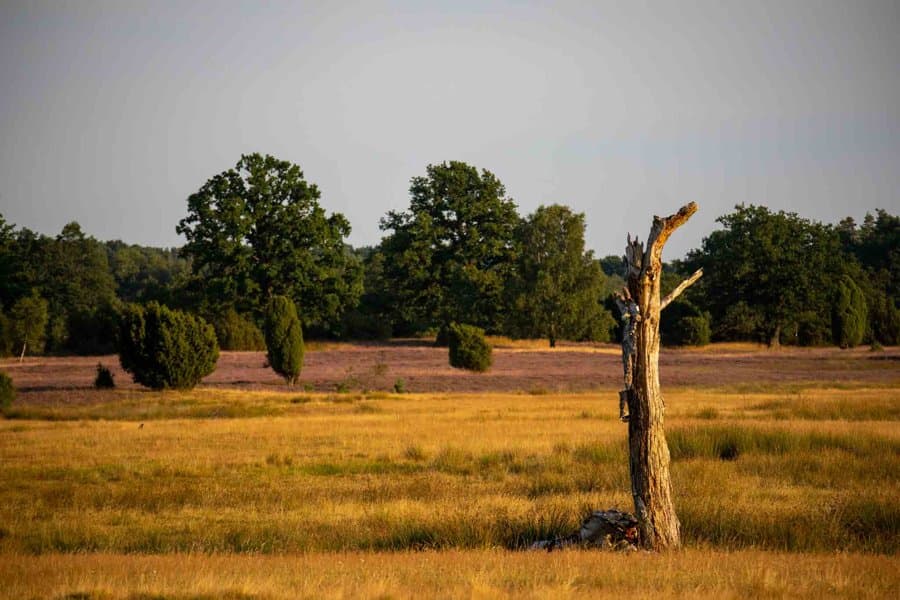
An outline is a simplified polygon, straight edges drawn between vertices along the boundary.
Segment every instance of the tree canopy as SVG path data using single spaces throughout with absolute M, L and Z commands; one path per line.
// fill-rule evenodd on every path
M 726 337 L 729 332 L 721 328 L 731 324 L 752 324 L 749 335 L 775 345 L 783 341 L 797 342 L 806 337 L 813 341 L 830 337 L 830 306 L 836 274 L 844 273 L 840 241 L 833 228 L 801 218 L 796 213 L 772 212 L 767 207 L 738 205 L 734 212 L 716 219 L 725 228 L 713 232 L 703 240 L 701 248 L 690 253 L 685 265 L 691 268 L 703 267 L 705 274 L 699 285 L 705 303 L 719 327 L 719 337 Z
M 304 324 L 328 330 L 335 328 L 343 312 L 357 304 L 362 288 L 360 263 L 345 246 L 344 239 L 351 232 L 347 219 L 338 212 L 328 216 L 319 204 L 320 192 L 316 186 L 307 182 L 299 166 L 267 155 L 243 155 L 234 168 L 214 176 L 188 198 L 188 216 L 180 221 L 176 230 L 188 240 L 182 251 L 193 259 L 193 272 L 202 279 L 205 298 L 209 303 L 234 305 L 243 310 L 261 310 L 272 295 L 287 295 L 301 307 Z
M 602 305 L 605 277 L 598 261 L 593 258 L 593 253 L 584 249 L 585 216 L 561 205 L 540 207 L 521 224 L 517 233 L 521 248 L 514 277 L 511 278 L 512 306 L 510 317 L 510 328 L 522 337 L 547 337 L 552 348 L 559 338 L 583 340 L 607 341 L 612 318 Z
M 512 271 L 517 251 L 514 239 L 514 231 L 519 221 L 515 205 L 498 178 L 491 172 L 457 161 L 427 166 L 426 175 L 411 179 L 409 210 L 401 212 L 391 211 L 381 222 L 381 229 L 388 232 L 380 247 L 384 258 L 383 279 L 396 311 L 395 320 L 420 323 L 425 326 L 445 326 L 454 321 L 471 323 L 494 332 L 501 327 L 505 307 L 503 300 L 505 285 Z

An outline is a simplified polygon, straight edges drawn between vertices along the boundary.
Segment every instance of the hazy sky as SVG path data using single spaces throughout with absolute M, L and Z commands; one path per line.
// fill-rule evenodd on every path
M 621 254 L 627 230 L 646 236 L 652 213 L 667 214 L 693 199 L 701 210 L 670 242 L 666 256 L 674 258 L 699 245 L 717 218 L 738 203 L 759 203 L 829 222 L 881 208 L 900 213 L 900 2 L 598 2 L 377 2 L 177 2 L 0 0 L 0 212 L 11 222 L 53 235 L 73 219 L 94 237 L 157 245 L 181 245 L 174 226 L 186 214 L 186 198 L 211 176 L 235 165 L 241 154 L 257 151 L 295 162 L 320 189 L 325 210 L 342 212 L 351 220 L 353 245 L 374 244 L 382 237 L 377 222 L 388 210 L 408 207 L 408 182 L 430 163 L 460 159 L 496 173 L 525 215 L 541 204 L 563 203 L 587 214 L 587 244 L 601 254 Z

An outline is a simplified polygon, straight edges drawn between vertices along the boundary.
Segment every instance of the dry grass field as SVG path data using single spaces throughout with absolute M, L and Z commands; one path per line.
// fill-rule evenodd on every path
M 310 354 L 302 385 L 290 391 L 261 368 L 261 354 L 224 354 L 219 369 L 194 392 L 150 392 L 135 388 L 118 372 L 119 389 L 100 393 L 89 387 L 97 357 L 2 362 L 22 392 L 0 427 L 0 597 L 27 598 L 565 597 L 569 596 L 696 597 L 896 597 L 900 591 L 900 351 L 793 350 L 774 353 L 744 345 L 663 353 L 661 364 L 677 506 L 682 520 L 686 550 L 665 554 L 572 550 L 553 553 L 525 551 L 532 541 L 571 531 L 589 508 L 630 508 L 624 425 L 617 421 L 618 358 L 613 347 L 564 347 L 551 351 L 499 340 L 492 372 L 480 377 L 448 369 L 443 351 L 414 345 L 324 347 Z M 416 393 L 390 393 L 397 378 Z

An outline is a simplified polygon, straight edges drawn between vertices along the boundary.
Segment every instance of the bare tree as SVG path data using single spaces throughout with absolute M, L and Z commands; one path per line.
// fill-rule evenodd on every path
M 702 275 L 702 269 L 696 272 L 661 300 L 662 250 L 670 235 L 696 212 L 698 206 L 692 202 L 683 207 L 675 214 L 665 218 L 654 217 L 646 249 L 639 241 L 628 236 L 625 255 L 626 285 L 617 300 L 623 323 L 622 346 L 625 388 L 620 394 L 620 417 L 629 424 L 629 457 L 632 493 L 642 546 L 651 549 L 674 548 L 680 546 L 680 524 L 674 508 L 669 470 L 670 457 L 664 432 L 663 419 L 665 406 L 659 385 L 659 324 L 661 311 Z

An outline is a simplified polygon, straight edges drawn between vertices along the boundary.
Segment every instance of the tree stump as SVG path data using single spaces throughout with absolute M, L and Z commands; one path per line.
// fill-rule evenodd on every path
M 671 234 L 697 211 L 697 204 L 691 203 L 667 218 L 654 217 L 646 249 L 639 241 L 628 236 L 625 253 L 626 285 L 616 300 L 623 322 L 622 350 L 625 388 L 619 395 L 620 418 L 628 423 L 631 488 L 639 530 L 639 545 L 649 549 L 673 548 L 680 546 L 680 525 L 674 508 L 669 470 L 670 458 L 663 427 L 664 403 L 659 382 L 659 324 L 661 311 L 702 275 L 700 269 L 663 299 L 659 298 L 662 267 L 662 249 Z

